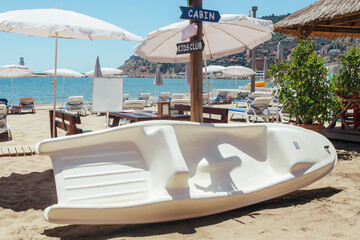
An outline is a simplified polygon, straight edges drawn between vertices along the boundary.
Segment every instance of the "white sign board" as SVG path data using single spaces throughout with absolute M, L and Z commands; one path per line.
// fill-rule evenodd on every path
M 184 41 L 186 39 L 194 36 L 197 35 L 198 27 L 196 23 L 193 23 L 183 29 L 182 32 L 182 36 L 181 40 Z
M 93 78 L 93 83 L 92 106 L 92 112 L 117 112 L 122 110 L 123 104 L 123 78 Z

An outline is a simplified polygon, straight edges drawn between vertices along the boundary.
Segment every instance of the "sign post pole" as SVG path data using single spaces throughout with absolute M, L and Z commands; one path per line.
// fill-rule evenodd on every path
M 203 84 L 202 61 L 202 51 L 190 53 L 190 92 L 191 106 L 190 111 L 191 117 L 191 121 L 196 122 L 203 122 Z M 190 38 L 191 41 L 200 40 L 202 39 L 202 21 L 197 21 L 190 20 L 190 24 L 196 22 L 198 27 L 197 35 Z M 188 7 L 197 8 L 202 9 L 202 0 L 188 0 Z
M 256 56 L 255 46 L 252 50 L 251 48 L 251 66 L 254 72 L 256 71 L 256 58 L 255 54 Z M 251 87 L 250 92 L 255 92 L 255 74 L 253 75 L 251 75 Z M 256 18 L 256 16 L 257 6 L 253 6 L 252 9 L 253 13 L 252 17 L 255 18 Z

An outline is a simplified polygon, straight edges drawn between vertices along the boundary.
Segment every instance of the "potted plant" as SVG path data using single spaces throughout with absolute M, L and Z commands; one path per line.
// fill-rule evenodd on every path
M 340 60 L 340 69 L 338 73 L 333 78 L 334 84 L 336 91 L 341 98 L 342 102 L 342 108 L 340 112 L 342 119 L 341 123 L 343 129 L 347 125 L 348 127 L 352 127 L 345 123 L 346 122 L 352 125 L 353 130 L 356 130 L 360 124 L 359 114 L 360 102 L 360 49 L 353 47 L 352 46 Z
M 360 49 L 353 46 L 350 48 L 340 60 L 341 67 L 340 68 L 339 73 L 334 76 L 334 85 L 337 92 L 346 95 L 357 95 L 360 91 Z
M 305 128 L 309 125 L 313 128 L 315 124 L 318 132 L 321 132 L 324 123 L 330 121 L 333 116 L 333 110 L 340 108 L 340 99 L 333 94 L 334 90 L 334 86 L 328 77 L 327 70 L 324 64 L 325 60 L 313 52 L 313 48 L 312 41 L 302 40 L 294 50 L 291 56 L 291 62 L 280 62 L 272 66 L 269 75 L 275 79 L 273 85 L 280 86 L 279 92 L 279 99 L 280 103 L 284 104 L 284 110 L 290 114 L 290 117 L 297 117 Z

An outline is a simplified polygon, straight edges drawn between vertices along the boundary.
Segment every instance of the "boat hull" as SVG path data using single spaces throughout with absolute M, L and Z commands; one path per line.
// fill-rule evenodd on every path
M 169 221 L 199 217 L 243 207 L 286 194 L 306 186 L 323 177 L 332 170 L 336 163 L 336 151 L 330 142 L 320 134 L 298 127 L 275 124 L 255 124 L 243 125 L 190 123 L 170 121 L 151 121 L 92 133 L 43 141 L 35 147 L 40 154 L 49 154 L 53 162 L 58 199 L 59 203 L 49 207 L 43 212 L 46 220 L 56 223 L 85 224 L 137 224 Z

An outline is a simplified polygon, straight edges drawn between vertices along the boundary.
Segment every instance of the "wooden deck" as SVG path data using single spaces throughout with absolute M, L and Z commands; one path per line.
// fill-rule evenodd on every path
M 35 150 L 33 147 L 29 146 L 7 146 L 5 147 L 1 147 L 0 150 L 0 157 L 4 157 L 15 156 L 13 157 L 21 156 L 25 156 L 36 155 Z
M 328 138 L 330 139 L 343 140 L 347 141 L 360 142 L 360 132 L 351 131 L 342 129 L 332 128 L 326 128 L 322 130 L 322 134 Z

